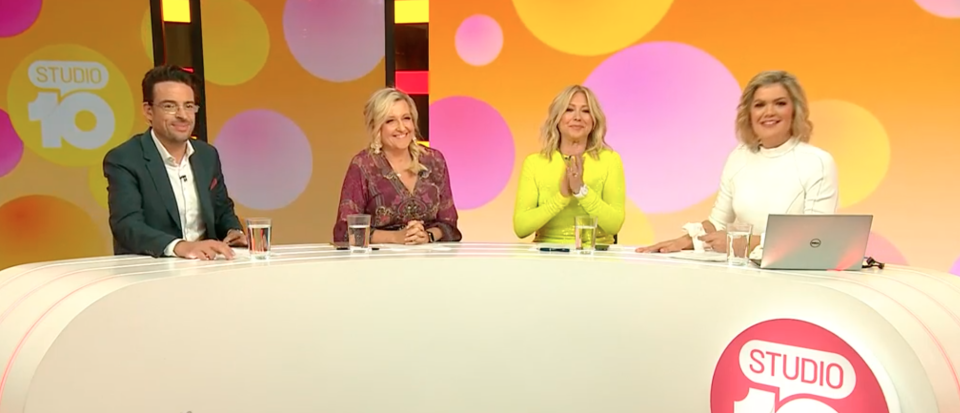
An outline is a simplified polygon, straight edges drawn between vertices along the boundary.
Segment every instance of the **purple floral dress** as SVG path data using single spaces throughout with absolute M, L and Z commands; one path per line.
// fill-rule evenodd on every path
M 409 221 L 418 220 L 423 222 L 425 229 L 439 228 L 443 236 L 435 241 L 460 241 L 462 236 L 457 226 L 458 216 L 454 203 L 447 166 L 442 154 L 437 150 L 424 147 L 419 161 L 426 169 L 420 172 L 418 179 L 412 192 L 404 185 L 382 153 L 377 155 L 368 150 L 363 150 L 352 159 L 343 182 L 336 222 L 333 231 L 334 242 L 347 241 L 347 216 L 354 214 L 370 214 L 372 230 L 398 230 L 404 228 Z

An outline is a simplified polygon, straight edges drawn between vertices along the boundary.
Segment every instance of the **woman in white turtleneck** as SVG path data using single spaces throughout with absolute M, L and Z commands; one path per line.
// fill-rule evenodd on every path
M 699 237 L 705 248 L 724 253 L 727 249 L 725 227 L 733 222 L 753 224 L 753 234 L 748 251 L 761 244 L 761 235 L 765 230 L 769 214 L 834 214 L 838 207 L 838 182 L 836 165 L 830 154 L 808 143 L 813 126 L 809 119 L 808 105 L 803 90 L 793 75 L 783 71 L 767 71 L 756 75 L 749 83 L 741 96 L 736 123 L 736 134 L 741 143 L 729 156 L 722 173 L 719 193 L 708 219 L 701 223 L 706 234 Z M 637 252 L 674 252 L 693 248 L 693 238 L 688 234 L 678 238 L 639 248 Z

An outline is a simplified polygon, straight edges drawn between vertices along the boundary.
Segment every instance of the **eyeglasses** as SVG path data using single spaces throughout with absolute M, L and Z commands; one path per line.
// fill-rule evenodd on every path
M 181 106 L 175 103 L 171 102 L 165 102 L 158 105 L 154 105 L 164 112 L 168 114 L 176 114 L 181 107 Z M 187 103 L 182 106 L 182 108 L 185 112 L 193 114 L 197 113 L 199 109 L 199 105 L 194 103 Z

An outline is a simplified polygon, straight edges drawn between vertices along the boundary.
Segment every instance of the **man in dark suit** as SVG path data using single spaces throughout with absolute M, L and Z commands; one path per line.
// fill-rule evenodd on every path
M 195 99 L 195 82 L 192 74 L 176 66 L 159 66 L 147 72 L 142 82 L 143 113 L 150 126 L 146 132 L 135 136 L 107 153 L 102 164 L 108 183 L 109 221 L 114 239 L 114 254 L 144 254 L 156 257 L 171 256 L 194 259 L 213 259 L 220 255 L 233 258 L 232 246 L 246 246 L 246 240 L 226 187 L 217 150 L 207 143 L 191 139 L 198 105 Z

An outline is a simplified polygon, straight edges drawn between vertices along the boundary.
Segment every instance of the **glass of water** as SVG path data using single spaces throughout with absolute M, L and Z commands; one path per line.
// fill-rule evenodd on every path
M 246 218 L 247 230 L 247 237 L 249 253 L 252 259 L 265 259 L 269 254 L 271 247 L 272 226 L 270 218 Z
M 366 252 L 370 251 L 370 230 L 371 216 L 366 214 L 347 215 L 348 235 L 348 244 L 350 252 Z
M 583 253 L 592 253 L 596 247 L 596 234 L 598 223 L 598 218 L 594 216 L 577 216 L 575 219 L 575 251 Z
M 752 225 L 745 223 L 734 223 L 727 226 L 726 230 L 727 238 L 727 261 L 728 265 L 739 266 L 744 266 L 748 264 L 749 246 L 750 240 L 752 233 Z

